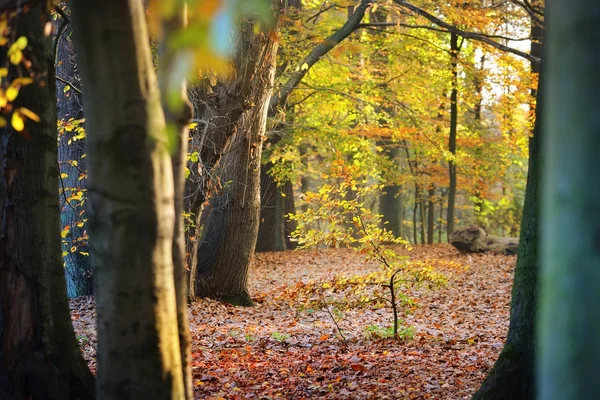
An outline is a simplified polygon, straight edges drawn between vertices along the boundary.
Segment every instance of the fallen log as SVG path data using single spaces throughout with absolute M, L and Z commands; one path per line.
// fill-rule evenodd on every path
M 516 255 L 518 250 L 519 242 L 519 238 L 500 237 L 487 234 L 483 229 L 476 226 L 471 226 L 459 229 L 450 234 L 449 240 L 452 245 L 462 252 L 493 252 L 511 255 Z

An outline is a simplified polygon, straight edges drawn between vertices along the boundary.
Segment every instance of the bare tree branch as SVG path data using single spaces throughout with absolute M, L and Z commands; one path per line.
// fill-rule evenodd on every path
M 277 107 L 285 104 L 289 95 L 308 72 L 313 65 L 317 62 L 334 47 L 359 28 L 361 21 L 364 16 L 366 9 L 373 4 L 374 0 L 361 0 L 360 4 L 354 11 L 352 15 L 342 27 L 315 47 L 301 62 L 296 70 L 289 79 L 280 89 L 275 92 L 271 98 L 269 108 L 269 114 L 274 115 Z
M 511 47 L 504 45 L 493 40 L 483 34 L 472 32 L 462 30 L 450 24 L 422 9 L 404 0 L 393 0 L 397 5 L 413 12 L 427 19 L 433 23 L 443 28 L 464 38 L 478 41 L 489 45 L 500 50 L 511 53 L 526 59 L 535 64 L 541 64 L 541 59 L 532 55 Z

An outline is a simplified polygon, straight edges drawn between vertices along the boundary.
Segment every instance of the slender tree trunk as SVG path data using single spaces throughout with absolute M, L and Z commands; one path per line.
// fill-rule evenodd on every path
M 180 352 L 172 251 L 174 225 L 173 174 L 159 92 L 152 65 L 143 5 L 139 0 L 106 0 L 101 2 L 71 2 L 73 26 L 78 62 L 86 95 L 84 107 L 87 128 L 90 236 L 97 291 L 98 359 L 97 367 L 98 379 L 97 394 L 103 399 L 143 398 L 148 399 L 185 399 Z
M 29 108 L 40 117 L 41 123 L 27 122 L 26 129 L 31 138 L 29 139 L 7 127 L 0 131 L 0 163 L 2 170 L 0 182 L 0 200 L 2 204 L 0 215 L 0 347 L 0 400 L 50 399 L 94 399 L 94 380 L 80 352 L 71 323 L 67 300 L 60 239 L 59 203 L 56 193 L 58 182 L 56 111 L 56 89 L 54 79 L 54 60 L 49 39 L 43 33 L 44 22 L 49 20 L 49 15 L 41 3 L 17 16 L 16 37 L 27 36 L 29 43 L 28 55 L 38 82 L 22 88 L 13 106 Z M 12 67 L 9 79 L 19 75 Z
M 456 143 L 458 119 L 458 53 L 460 49 L 458 42 L 458 35 L 452 32 L 450 42 L 452 76 L 451 81 L 450 108 L 450 121 L 449 144 L 449 151 L 452 157 L 456 157 Z M 455 219 L 455 202 L 457 186 L 457 177 L 455 160 L 451 158 L 448 163 L 449 171 L 449 185 L 448 194 L 447 217 L 447 231 L 448 237 L 455 229 L 454 225 Z
M 544 98 L 540 93 L 532 92 L 537 98 L 536 118 L 534 131 L 529 143 L 529 167 L 521 227 L 517 264 L 515 271 L 512 294 L 509 333 L 504 347 L 494 366 L 473 399 L 498 400 L 510 399 L 523 400 L 534 398 L 536 393 L 535 360 L 536 341 L 535 326 L 537 315 L 539 256 L 538 246 L 539 231 L 540 174 L 542 169 L 540 154 L 544 145 L 543 115 L 546 111 L 543 104 Z M 532 28 L 532 39 L 531 54 L 541 58 L 542 48 L 543 28 L 535 23 Z M 540 72 L 538 64 L 532 64 L 532 72 Z M 540 84 L 545 77 L 540 74 Z
M 161 91 L 164 114 L 170 138 L 174 143 L 171 160 L 173 172 L 174 194 L 174 213 L 175 217 L 172 248 L 177 311 L 180 353 L 185 396 L 185 400 L 193 400 L 193 394 L 191 364 L 191 337 L 189 327 L 187 305 L 188 301 L 188 277 L 186 263 L 185 223 L 183 218 L 184 206 L 185 176 L 184 169 L 187 157 L 189 133 L 189 124 L 192 117 L 192 107 L 187 95 L 187 87 L 184 75 L 177 81 L 172 78 L 173 74 L 181 73 L 177 69 L 176 49 L 169 46 L 169 39 L 187 25 L 186 16 L 186 6 L 184 1 L 172 2 L 172 17 L 163 21 L 162 28 L 162 38 L 159 44 L 159 86 Z
M 599 369 L 600 365 L 600 309 L 596 305 L 600 303 L 600 211 L 598 204 L 600 197 L 600 165 L 598 159 L 600 140 L 598 120 L 600 81 L 597 74 L 600 67 L 599 41 L 600 7 L 599 3 L 580 0 L 567 2 L 550 0 L 547 7 L 548 28 L 546 62 L 544 69 L 547 73 L 542 89 L 547 96 L 544 124 L 547 143 L 543 153 L 544 161 L 541 243 L 542 265 L 540 284 L 539 355 L 537 361 L 539 380 L 538 399 L 567 400 L 597 398 L 600 391 Z
M 426 218 L 425 203 L 425 199 L 421 198 L 419 202 L 419 206 L 420 226 L 420 232 L 421 244 L 425 244 L 426 242 Z
M 413 212 L 413 244 L 417 245 L 418 241 L 417 230 L 418 230 L 417 223 L 417 213 L 419 201 L 418 200 L 420 193 L 419 195 L 420 190 L 418 185 L 415 185 L 414 201 Z
M 88 227 L 84 224 L 85 214 L 85 203 L 87 199 L 87 192 L 83 189 L 87 188 L 85 148 L 85 138 L 78 138 L 80 132 L 76 130 L 69 130 L 65 129 L 59 134 L 58 147 L 58 160 L 60 169 L 59 192 L 61 211 L 61 229 L 69 230 L 67 236 L 62 239 L 62 250 L 67 254 L 64 258 L 67 283 L 67 290 L 69 297 L 75 297 L 92 294 L 92 275 L 86 231 Z M 83 119 L 82 95 L 78 91 L 80 85 L 72 42 L 70 25 L 66 23 L 61 17 L 54 22 L 58 35 L 54 38 L 57 51 L 55 60 L 56 75 L 60 77 L 65 81 L 57 81 L 56 87 L 58 120 L 69 121 Z M 67 200 L 72 196 L 80 192 L 82 196 L 80 200 Z
M 297 228 L 298 225 L 296 220 L 290 220 L 287 216 L 291 214 L 296 214 L 295 196 L 294 189 L 293 185 L 291 181 L 287 181 L 284 185 L 281 190 L 285 194 L 284 201 L 284 231 L 287 249 L 295 249 L 297 246 L 297 242 L 291 240 L 291 235 Z
M 427 244 L 434 244 L 435 218 L 435 206 L 434 208 L 435 187 L 431 186 L 428 192 L 427 223 Z
M 226 114 L 215 114 L 213 108 L 205 101 L 204 119 L 227 121 L 222 127 L 225 131 L 213 135 L 229 137 L 223 155 L 213 169 L 218 171 L 221 187 L 214 187 L 208 205 L 199 216 L 199 226 L 201 230 L 197 235 L 192 270 L 191 294 L 197 297 L 213 297 L 238 305 L 253 305 L 247 290 L 247 277 L 257 240 L 260 214 L 260 164 L 270 96 L 274 78 L 277 43 L 273 36 L 266 32 L 253 33 L 251 23 L 244 23 L 239 34 L 234 64 L 236 71 L 234 80 L 219 82 L 212 90 L 213 96 L 209 100 L 223 109 L 222 103 L 229 102 Z M 220 104 L 218 96 L 223 96 Z

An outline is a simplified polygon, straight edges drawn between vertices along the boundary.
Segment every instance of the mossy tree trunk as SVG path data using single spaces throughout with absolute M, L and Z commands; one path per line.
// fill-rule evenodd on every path
M 25 126 L 30 139 L 6 127 L 0 132 L 0 164 L 2 168 L 0 183 L 0 200 L 2 204 L 0 215 L 0 357 L 0 400 L 48 399 L 94 399 L 94 380 L 80 352 L 71 323 L 67 299 L 60 238 L 59 203 L 57 193 L 59 171 L 57 157 L 56 96 L 54 78 L 54 59 L 49 38 L 43 34 L 44 23 L 49 20 L 49 13 L 39 4 L 17 17 L 16 37 L 27 36 L 29 43 L 26 56 L 34 61 L 31 69 L 35 74 L 36 83 L 22 88 L 13 106 L 29 108 L 41 118 L 41 123 L 28 122 Z M 18 76 L 13 66 L 10 77 Z
M 544 134 L 542 124 L 545 111 L 542 103 L 544 99 L 539 92 L 532 92 L 537 98 L 536 118 L 534 131 L 529 143 L 529 167 L 519 242 L 517 264 L 514 275 L 512 294 L 509 333 L 504 347 L 497 361 L 473 399 L 478 400 L 501 400 L 508 399 L 523 400 L 535 398 L 535 361 L 537 340 L 535 330 L 537 315 L 538 279 L 540 261 L 538 247 L 539 235 L 539 216 L 541 164 L 541 153 L 543 148 Z M 531 54 L 540 57 L 542 52 L 543 27 L 536 24 L 532 27 L 532 43 Z M 541 72 L 537 64 L 532 64 L 532 70 L 537 73 Z M 540 76 L 540 83 L 547 78 Z
M 138 0 L 106 0 L 99 2 L 71 2 L 72 20 L 78 62 L 84 86 L 88 157 L 89 218 L 92 264 L 95 272 L 98 336 L 97 358 L 98 396 L 104 399 L 140 398 L 149 399 L 185 399 L 180 352 L 172 251 L 174 224 L 174 191 L 172 164 L 168 149 L 165 123 L 158 87 L 152 65 L 143 3 Z
M 598 111 L 600 107 L 600 81 L 597 76 L 600 66 L 599 42 L 600 3 L 581 0 L 567 2 L 550 0 L 547 7 L 547 55 L 544 69 L 547 73 L 543 88 L 547 97 L 544 123 L 547 147 L 543 150 L 544 162 L 541 240 L 542 270 L 540 276 L 539 354 L 537 363 L 539 376 L 538 398 L 547 400 L 597 399 L 600 390 L 600 307 L 600 168 L 598 153 L 600 138 Z

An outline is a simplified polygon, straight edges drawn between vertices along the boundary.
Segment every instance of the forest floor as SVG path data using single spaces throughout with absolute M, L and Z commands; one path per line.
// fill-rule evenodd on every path
M 401 308 L 403 323 L 400 340 L 389 338 L 393 312 L 381 297 L 386 297 L 386 289 L 377 283 L 381 277 L 381 267 L 349 249 L 308 250 L 258 254 L 250 276 L 249 289 L 257 305 L 250 308 L 237 308 L 210 300 L 200 300 L 189 307 L 193 345 L 192 362 L 195 393 L 197 399 L 263 399 L 282 398 L 305 399 L 323 398 L 372 399 L 469 399 L 477 389 L 499 354 L 508 329 L 510 293 L 516 257 L 487 254 L 462 255 L 449 245 L 416 246 L 407 254 L 414 263 L 420 262 L 444 273 L 448 279 L 446 286 L 430 288 L 426 285 L 407 285 L 402 288 Z M 72 316 L 78 339 L 91 369 L 95 372 L 95 309 L 92 297 L 71 300 Z

